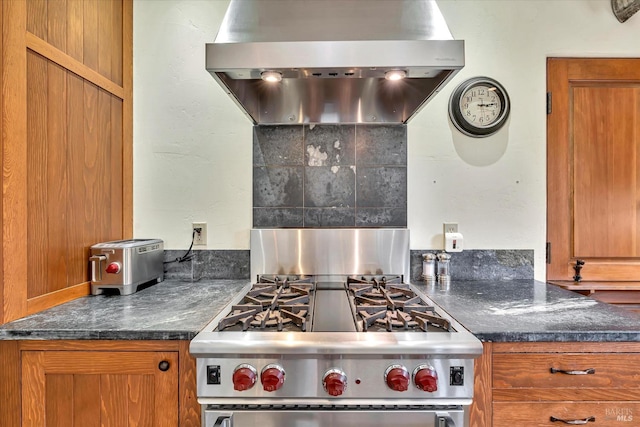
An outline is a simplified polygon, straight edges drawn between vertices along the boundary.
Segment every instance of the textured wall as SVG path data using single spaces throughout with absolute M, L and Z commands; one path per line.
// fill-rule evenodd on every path
M 405 125 L 338 125 L 290 126 L 255 126 L 253 136 L 253 225 L 257 228 L 280 227 L 407 227 L 407 133 Z

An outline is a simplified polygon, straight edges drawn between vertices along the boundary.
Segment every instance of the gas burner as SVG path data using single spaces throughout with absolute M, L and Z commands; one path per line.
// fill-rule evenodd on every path
M 398 275 L 356 275 L 347 277 L 347 284 L 371 284 L 377 286 L 386 286 L 386 284 L 399 284 L 403 283 L 402 276 Z
M 391 332 L 402 330 L 429 331 L 440 330 L 449 331 L 450 323 L 436 314 L 434 307 L 428 305 L 406 284 L 394 282 L 392 283 L 376 278 L 364 281 L 350 278 L 348 287 L 353 299 L 357 314 L 362 320 L 362 331 L 387 331 Z
M 442 331 L 444 332 L 449 331 L 450 323 L 436 314 L 433 307 L 425 306 L 415 306 L 411 311 L 395 310 L 390 310 L 383 306 L 357 306 L 357 313 L 362 319 L 362 327 L 363 331 L 386 331 L 390 332 L 407 330 L 422 331 Z
M 302 284 L 304 283 L 309 284 L 313 283 L 313 276 L 295 275 L 260 275 L 258 279 L 258 283 L 271 283 L 282 286 L 286 288 L 292 284 Z
M 286 277 L 283 281 L 278 280 L 273 284 L 256 284 L 245 294 L 241 304 L 232 306 L 231 312 L 218 322 L 218 330 L 222 331 L 226 329 L 246 331 L 250 329 L 269 330 L 275 330 L 279 331 L 290 330 L 306 331 L 309 312 L 310 300 L 314 290 L 314 284 L 300 281 L 288 282 Z

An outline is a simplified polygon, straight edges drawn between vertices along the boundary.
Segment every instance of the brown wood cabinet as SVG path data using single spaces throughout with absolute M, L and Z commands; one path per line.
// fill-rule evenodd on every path
M 476 392 L 471 425 L 475 427 L 550 426 L 566 425 L 565 421 L 583 422 L 591 426 L 627 426 L 640 424 L 640 343 L 484 343 L 485 351 L 476 370 Z
M 640 58 L 549 58 L 547 62 L 547 87 L 552 99 L 551 111 L 547 119 L 547 185 L 548 193 L 547 216 L 548 240 L 551 244 L 547 270 L 547 280 L 573 280 L 575 260 L 580 259 L 586 261 L 580 273 L 584 281 L 635 281 L 640 273 L 640 229 L 637 224 L 640 211 L 637 201 L 640 185 L 638 175 L 640 135 L 637 131 L 640 115 Z
M 3 190 L 0 223 L 2 229 L 0 293 L 0 324 L 16 319 L 89 293 L 88 259 L 90 246 L 101 241 L 128 238 L 132 233 L 132 0 L 3 0 L 0 4 L 0 135 Z
M 0 419 L 0 427 L 88 427 L 92 426 L 181 427 L 198 427 L 200 423 L 200 409 L 196 400 L 195 361 L 188 353 L 188 341 L 58 341 L 6 341 L 0 343 L 0 353 L 7 362 L 0 370 L 0 379 L 4 380 L 8 399 L 3 406 L 3 415 Z
M 637 202 L 640 191 L 639 169 L 640 163 L 640 134 L 637 130 L 640 122 L 640 58 L 549 58 L 547 62 L 547 88 L 551 100 L 550 111 L 547 117 L 547 239 L 548 243 L 547 280 L 569 289 L 579 291 L 594 298 L 640 311 L 640 221 L 640 206 Z M 584 262 L 579 274 L 586 286 L 574 282 L 577 261 Z

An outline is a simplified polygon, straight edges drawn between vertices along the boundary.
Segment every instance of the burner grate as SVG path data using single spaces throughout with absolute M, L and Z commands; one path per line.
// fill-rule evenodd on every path
M 307 327 L 311 297 L 315 287 L 309 278 L 273 277 L 260 277 L 260 283 L 254 284 L 250 290 L 246 293 L 241 304 L 232 306 L 231 312 L 218 323 L 218 330 L 222 331 L 226 329 L 246 331 L 250 329 L 283 331 L 284 330 L 293 330 L 306 331 Z
M 375 276 L 369 277 L 360 276 L 347 278 L 348 287 L 355 305 L 355 311 L 361 320 L 363 331 L 425 331 L 449 330 L 450 323 L 438 315 L 433 307 L 426 304 L 408 285 L 401 282 L 401 276 L 393 276 L 389 279 L 385 276 Z

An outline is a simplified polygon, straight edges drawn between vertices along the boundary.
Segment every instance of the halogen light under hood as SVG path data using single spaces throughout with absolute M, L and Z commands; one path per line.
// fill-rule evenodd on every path
M 255 124 L 350 123 L 407 123 L 464 65 L 464 42 L 453 38 L 434 0 L 231 0 L 215 42 L 206 45 L 206 68 Z M 404 77 L 393 81 L 384 78 L 391 70 Z M 275 81 L 263 81 L 264 75 Z

